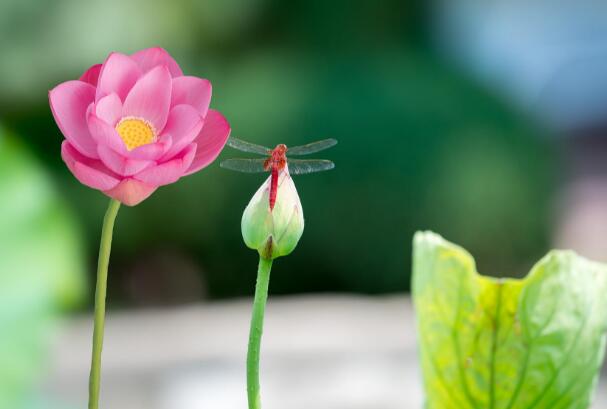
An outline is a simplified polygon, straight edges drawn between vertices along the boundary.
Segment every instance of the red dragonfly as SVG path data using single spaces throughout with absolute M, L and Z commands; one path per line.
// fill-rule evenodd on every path
M 243 158 L 228 159 L 221 162 L 220 166 L 227 169 L 247 173 L 252 173 L 271 172 L 270 205 L 270 209 L 273 210 L 276 200 L 278 180 L 279 173 L 288 165 L 289 173 L 296 175 L 318 172 L 333 169 L 335 165 L 332 161 L 319 159 L 288 159 L 286 154 L 293 155 L 306 155 L 322 151 L 331 147 L 337 144 L 337 140 L 333 139 L 327 139 L 289 148 L 283 144 L 279 144 L 273 149 L 252 143 L 232 137 L 228 139 L 227 145 L 238 150 L 245 152 L 258 154 L 266 156 L 266 158 L 247 159 Z

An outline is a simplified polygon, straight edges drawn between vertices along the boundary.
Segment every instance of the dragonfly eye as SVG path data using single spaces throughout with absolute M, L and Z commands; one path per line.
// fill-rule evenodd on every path
M 282 155 L 284 155 L 287 151 L 288 150 L 286 145 L 284 144 L 278 144 L 275 148 L 275 150 L 274 151 Z

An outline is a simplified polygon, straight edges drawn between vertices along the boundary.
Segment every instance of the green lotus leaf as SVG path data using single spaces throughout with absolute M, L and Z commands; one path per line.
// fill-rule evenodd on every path
M 607 324 L 607 266 L 587 260 L 570 251 L 553 251 L 538 262 L 525 279 L 499 279 L 478 275 L 473 257 L 466 251 L 430 232 L 418 232 L 414 237 L 413 290 L 427 409 L 584 409 L 589 407 L 603 357 Z

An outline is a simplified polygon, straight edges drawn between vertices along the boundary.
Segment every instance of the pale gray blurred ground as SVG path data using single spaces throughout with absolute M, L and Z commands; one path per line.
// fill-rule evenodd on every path
M 385 297 L 314 296 L 282 298 L 271 296 L 267 309 L 261 368 L 263 409 L 421 409 L 423 400 L 417 359 L 412 306 L 405 295 Z M 102 409 L 246 409 L 244 365 L 251 305 L 251 300 L 193 305 L 179 308 L 108 314 L 103 360 Z M 66 322 L 56 341 L 51 374 L 45 387 L 57 397 L 76 408 L 86 408 L 86 401 L 92 322 L 89 316 Z M 607 408 L 607 385 L 602 381 L 594 408 Z

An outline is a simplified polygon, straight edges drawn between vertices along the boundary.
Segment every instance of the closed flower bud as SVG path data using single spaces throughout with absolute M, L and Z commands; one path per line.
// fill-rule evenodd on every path
M 243 237 L 247 246 L 258 251 L 261 257 L 271 260 L 281 256 L 287 255 L 294 250 L 303 232 L 304 226 L 303 212 L 298 194 L 286 166 L 279 174 L 278 178 L 276 202 L 273 209 L 270 208 L 271 177 L 268 178 L 255 194 L 244 211 L 241 224 Z

